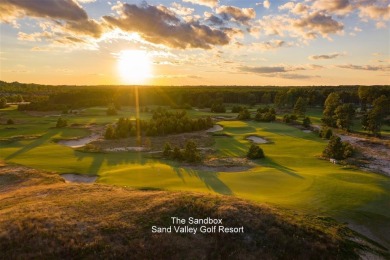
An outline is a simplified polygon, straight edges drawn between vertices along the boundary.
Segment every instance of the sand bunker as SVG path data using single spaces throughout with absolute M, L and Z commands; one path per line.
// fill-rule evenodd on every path
M 93 183 L 96 181 L 97 177 L 98 176 L 92 176 L 73 174 L 61 174 L 63 175 L 59 175 L 65 180 L 66 183 Z
M 223 127 L 219 125 L 215 125 L 211 128 L 206 130 L 206 132 L 215 132 L 223 130 Z
M 214 117 L 214 119 L 219 120 L 229 120 L 236 119 L 236 117 L 221 116 L 218 116 Z
M 103 151 L 112 152 L 122 152 L 131 151 L 140 152 L 148 150 L 148 148 L 144 147 L 119 147 L 115 148 L 108 148 Z
M 91 135 L 83 138 L 71 140 L 62 140 L 58 142 L 59 144 L 67 146 L 73 148 L 78 148 L 82 147 L 87 144 L 100 138 L 100 134 L 93 134 Z
M 309 130 L 301 130 L 305 133 L 311 133 L 313 131 Z
M 246 139 L 251 141 L 257 144 L 262 144 L 269 143 L 269 141 L 263 138 L 256 136 L 250 136 L 246 137 Z

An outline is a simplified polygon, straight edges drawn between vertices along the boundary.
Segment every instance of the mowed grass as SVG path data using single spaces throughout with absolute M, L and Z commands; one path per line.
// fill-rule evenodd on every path
M 292 209 L 331 216 L 354 225 L 355 229 L 363 231 L 367 228 L 381 243 L 390 247 L 390 237 L 386 230 L 390 230 L 390 178 L 377 174 L 355 170 L 332 164 L 318 158 L 327 143 L 312 133 L 306 133 L 293 127 L 279 123 L 266 123 L 235 121 L 222 121 L 218 123 L 224 127 L 223 131 L 228 137 L 216 136 L 214 147 L 219 157 L 244 157 L 251 143 L 244 138 L 250 135 L 257 135 L 272 142 L 260 145 L 266 154 L 265 159 L 255 161 L 256 166 L 246 171 L 238 172 L 209 172 L 181 166 L 171 161 L 150 159 L 139 153 L 83 153 L 53 142 L 54 139 L 88 136 L 87 130 L 66 128 L 62 129 L 53 128 L 58 117 L 32 117 L 15 110 L 1 110 L 2 117 L 18 117 L 19 123 L 14 125 L 16 134 L 23 133 L 31 135 L 38 134 L 42 137 L 30 140 L 22 140 L 9 143 L 5 142 L 0 143 L 0 158 L 11 163 L 17 163 L 40 169 L 55 171 L 62 173 L 79 173 L 99 176 L 98 182 L 123 186 L 157 188 L 171 190 L 181 190 L 225 194 L 281 206 Z M 70 123 L 87 124 L 95 123 L 100 124 L 112 123 L 120 116 L 134 116 L 134 109 L 124 108 L 119 116 L 105 116 L 105 108 L 89 108 L 80 115 L 67 116 Z M 0 138 L 12 137 L 5 125 L 1 125 Z M 192 115 L 199 116 L 210 113 L 191 110 Z M 142 118 L 149 118 L 151 113 L 141 113 Z

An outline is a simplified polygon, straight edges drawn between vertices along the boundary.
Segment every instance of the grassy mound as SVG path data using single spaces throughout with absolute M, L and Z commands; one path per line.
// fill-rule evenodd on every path
M 358 253 L 369 249 L 368 243 L 364 246 L 356 242 L 356 234 L 343 226 L 328 219 L 301 216 L 286 211 L 273 209 L 266 206 L 247 202 L 230 196 L 222 196 L 153 190 L 134 190 L 126 188 L 104 185 L 66 184 L 56 173 L 47 173 L 19 166 L 0 166 L 0 253 L 5 259 L 24 258 L 119 258 L 127 257 L 136 258 L 202 259 L 207 258 L 273 259 L 277 258 L 350 259 L 358 258 Z M 241 234 L 152 234 L 151 226 L 170 226 L 172 216 L 184 218 L 192 217 L 201 218 L 223 218 L 223 226 L 244 226 L 245 233 Z

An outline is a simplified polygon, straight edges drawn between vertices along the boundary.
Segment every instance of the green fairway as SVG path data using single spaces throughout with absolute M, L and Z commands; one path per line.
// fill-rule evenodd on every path
M 390 230 L 390 178 L 377 174 L 350 169 L 318 159 L 327 142 L 312 133 L 306 133 L 294 127 L 279 123 L 266 123 L 235 121 L 219 121 L 224 128 L 222 132 L 227 136 L 215 136 L 214 147 L 219 157 L 244 157 L 251 143 L 244 138 L 250 135 L 257 135 L 271 142 L 261 145 L 267 158 L 255 161 L 255 167 L 241 172 L 211 172 L 182 167 L 170 161 L 150 159 L 139 153 L 133 152 L 111 153 L 84 153 L 56 143 L 52 140 L 87 136 L 89 131 L 78 128 L 54 128 L 57 117 L 29 116 L 13 109 L 4 109 L 0 111 L 2 118 L 14 118 L 16 125 L 0 125 L 0 140 L 22 135 L 37 136 L 33 139 L 0 142 L 0 158 L 10 163 L 18 163 L 36 168 L 64 173 L 79 173 L 99 176 L 98 182 L 124 186 L 158 188 L 170 190 L 183 190 L 225 194 L 317 214 L 323 214 L 364 227 L 390 245 L 390 237 L 384 230 Z M 70 124 L 105 124 L 114 122 L 119 116 L 134 116 L 134 108 L 125 108 L 116 116 L 106 116 L 105 108 L 88 108 L 79 115 L 66 115 Z M 212 115 L 209 113 L 192 110 L 188 112 L 193 116 Z M 149 118 L 151 113 L 141 113 L 142 118 Z M 314 111 L 311 116 L 318 115 L 318 111 Z

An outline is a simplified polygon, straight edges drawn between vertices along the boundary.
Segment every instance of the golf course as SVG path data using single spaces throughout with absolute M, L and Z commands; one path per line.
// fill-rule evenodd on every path
M 214 151 L 209 157 L 214 159 L 233 158 L 244 158 L 252 141 L 247 137 L 257 137 L 267 141 L 260 145 L 266 155 L 264 159 L 253 160 L 245 166 L 228 169 L 224 167 L 204 167 L 188 165 L 175 161 L 154 157 L 151 153 L 134 151 L 114 152 L 89 152 L 63 145 L 60 141 L 84 138 L 93 134 L 90 126 L 97 128 L 113 123 L 120 117 L 135 117 L 134 107 L 123 107 L 118 115 L 108 116 L 105 107 L 94 107 L 83 109 L 74 114 L 60 115 L 68 120 L 69 127 L 55 128 L 60 113 L 38 113 L 19 111 L 15 105 L 11 106 L 0 110 L 0 117 L 4 120 L 11 117 L 16 123 L 12 125 L 0 124 L 0 157 L 5 163 L 23 165 L 37 169 L 65 174 L 96 176 L 96 183 L 135 188 L 195 192 L 226 195 L 296 211 L 333 218 L 347 225 L 352 229 L 388 248 L 390 247 L 390 178 L 380 174 L 360 170 L 356 167 L 331 163 L 327 160 L 321 159 L 321 154 L 328 142 L 312 131 L 303 131 L 296 127 L 277 121 L 268 123 L 263 122 L 235 120 L 237 113 L 214 113 L 192 109 L 186 112 L 193 118 L 211 116 L 217 125 L 223 127 L 220 131 L 209 133 L 213 141 L 209 148 Z M 321 110 L 313 108 L 308 112 L 313 122 L 320 121 Z M 153 115 L 149 112 L 141 112 L 140 119 L 149 119 Z

